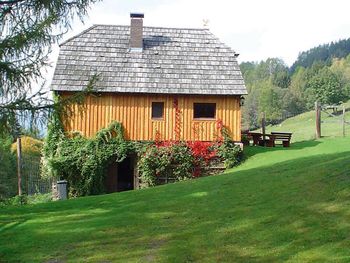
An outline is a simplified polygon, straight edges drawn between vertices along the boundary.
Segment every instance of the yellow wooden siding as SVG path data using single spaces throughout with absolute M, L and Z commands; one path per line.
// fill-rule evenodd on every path
M 94 136 L 96 132 L 102 128 L 106 127 L 114 120 L 121 122 L 125 130 L 125 137 L 129 140 L 154 140 L 157 136 L 163 140 L 170 139 L 175 139 L 175 129 L 176 111 L 174 107 L 174 99 L 178 100 L 179 115 L 180 123 L 180 138 L 187 141 L 192 140 L 211 141 L 215 140 L 218 132 L 217 121 L 222 120 L 223 124 L 228 130 L 233 140 L 237 141 L 241 141 L 241 117 L 239 101 L 239 96 L 203 96 L 189 95 L 185 96 L 181 95 L 144 95 L 103 93 L 96 95 L 91 95 L 86 98 L 86 102 L 83 107 L 72 106 L 74 114 L 68 119 L 64 121 L 66 131 L 79 131 L 85 136 L 89 137 Z M 193 103 L 216 103 L 216 117 L 212 120 L 197 120 L 193 119 Z M 152 102 L 164 102 L 164 116 L 162 120 L 151 120 L 151 108 Z M 62 97 L 70 96 L 70 93 L 61 93 Z

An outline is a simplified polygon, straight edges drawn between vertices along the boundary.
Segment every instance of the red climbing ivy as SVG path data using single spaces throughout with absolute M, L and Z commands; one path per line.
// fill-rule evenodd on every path
M 242 155 L 239 147 L 235 145 L 233 141 L 227 136 L 225 136 L 224 130 L 222 133 L 223 140 L 219 140 L 214 142 L 192 141 L 187 142 L 175 140 L 162 141 L 157 140 L 153 143 L 146 146 L 139 156 L 140 158 L 138 165 L 141 181 L 141 186 L 146 187 L 158 184 L 161 178 L 170 177 L 176 181 L 199 177 L 205 175 L 206 175 L 206 167 L 210 166 L 213 162 L 223 161 L 228 168 L 236 165 L 240 162 Z
M 161 178 L 168 178 L 170 177 L 176 181 L 199 177 L 205 175 L 206 167 L 210 166 L 212 162 L 223 161 L 228 168 L 238 164 L 241 158 L 241 152 L 228 135 L 228 133 L 220 119 L 216 121 L 216 130 L 214 134 L 216 141 L 210 142 L 199 141 L 200 133 L 198 125 L 193 125 L 195 141 L 181 141 L 181 111 L 179 108 L 178 98 L 174 98 L 173 103 L 173 107 L 175 111 L 174 132 L 175 136 L 175 140 L 162 141 L 160 132 L 156 130 L 154 143 L 147 145 L 139 154 L 138 168 L 141 180 L 141 186 L 146 187 L 155 185 L 159 182 Z
M 216 142 L 208 142 L 198 141 L 194 141 L 192 142 L 187 142 L 187 146 L 189 147 L 194 158 L 197 160 L 205 162 L 207 164 L 212 160 L 217 157 L 217 149 L 218 143 Z
M 173 107 L 175 111 L 175 124 L 174 126 L 175 140 L 178 141 L 181 139 L 181 130 L 182 132 L 181 125 L 181 110 L 179 108 L 178 98 L 174 98 L 173 103 Z

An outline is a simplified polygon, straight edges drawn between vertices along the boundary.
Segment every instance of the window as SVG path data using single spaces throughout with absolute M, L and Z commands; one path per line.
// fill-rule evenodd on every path
M 194 103 L 194 113 L 193 118 L 196 119 L 203 119 L 201 118 L 208 119 L 215 119 L 216 111 L 216 103 Z
M 162 119 L 164 114 L 164 102 L 152 102 L 152 119 Z

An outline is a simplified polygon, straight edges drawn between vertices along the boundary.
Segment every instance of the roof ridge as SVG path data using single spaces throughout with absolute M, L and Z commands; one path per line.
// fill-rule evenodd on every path
M 194 30 L 207 31 L 211 31 L 207 28 L 198 28 L 192 27 L 194 28 L 188 27 L 183 27 L 185 28 L 179 27 L 170 27 L 152 26 L 143 26 L 143 28 L 149 28 L 166 29 L 172 29 L 189 30 Z M 106 24 L 94 24 L 94 26 L 110 26 L 121 27 L 125 27 L 129 28 L 131 26 L 129 25 L 124 25 Z
M 128 25 L 121 25 L 103 24 L 93 24 L 93 25 L 86 29 L 82 31 L 78 34 L 71 37 L 59 44 L 59 47 L 82 35 L 97 27 L 102 26 L 121 27 L 130 28 L 130 26 Z M 161 29 L 165 29 L 184 30 L 193 30 L 209 32 L 211 35 L 216 36 L 207 28 L 189 28 L 171 27 L 163 27 L 149 26 L 145 26 L 142 28 Z
M 84 34 L 89 31 L 98 26 L 99 25 L 93 25 L 88 28 L 80 32 L 79 34 L 75 35 L 74 36 L 67 39 L 61 43 L 59 44 L 59 48 L 60 47 L 70 41 Z

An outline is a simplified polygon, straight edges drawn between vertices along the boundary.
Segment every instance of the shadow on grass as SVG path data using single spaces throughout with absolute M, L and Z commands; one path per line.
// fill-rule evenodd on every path
M 143 190 L 101 196 L 97 196 L 15 209 L 3 209 L 0 215 L 0 224 L 6 224 L 0 235 L 0 259 L 11 262 L 15 255 L 17 262 L 43 262 L 50 260 L 89 262 L 113 261 L 210 262 L 239 262 L 314 261 L 330 261 L 345 262 L 349 260 L 350 250 L 349 231 L 350 179 L 346 171 L 350 170 L 350 152 L 313 156 L 276 164 L 271 167 L 258 168 Z M 11 228 L 5 228 L 11 219 L 18 224 Z
M 276 145 L 276 147 L 272 147 L 252 146 L 247 146 L 244 148 L 244 152 L 247 158 L 250 157 L 254 156 L 256 154 L 266 152 L 286 151 L 288 151 L 299 150 L 308 148 L 315 147 L 321 143 L 323 142 L 314 140 L 309 140 L 307 141 L 303 141 L 291 143 L 290 147 L 284 147 L 281 145 Z

